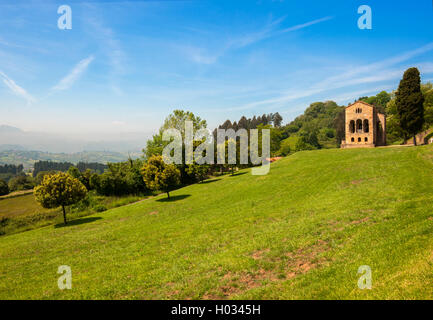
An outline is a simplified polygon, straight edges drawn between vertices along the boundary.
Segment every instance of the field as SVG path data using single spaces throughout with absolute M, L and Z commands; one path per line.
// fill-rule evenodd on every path
M 0 235 L 20 232 L 37 228 L 44 226 L 63 223 L 63 218 L 60 208 L 54 209 L 44 209 L 35 200 L 32 190 L 14 192 L 5 196 L 0 197 Z M 68 207 L 68 220 L 72 220 L 98 212 L 106 211 L 107 209 L 121 206 L 142 200 L 146 196 L 129 196 L 117 197 L 113 196 L 109 197 L 103 196 L 99 196 L 93 193 L 89 193 L 88 197 L 82 202 L 72 207 Z
M 235 175 L 217 178 L 174 191 L 169 201 L 162 195 L 144 201 L 75 220 L 66 227 L 58 225 L 0 237 L 0 299 L 283 299 L 433 299 L 433 146 L 418 147 L 304 151 L 273 163 L 269 175 L 253 177 L 247 169 Z M 57 288 L 58 268 L 62 264 L 72 268 L 72 290 L 62 290 Z M 362 265 L 370 265 L 373 277 L 371 290 L 358 288 L 358 267 Z

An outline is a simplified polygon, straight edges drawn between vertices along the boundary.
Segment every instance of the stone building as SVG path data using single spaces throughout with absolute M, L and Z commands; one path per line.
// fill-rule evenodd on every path
M 361 101 L 358 101 L 345 108 L 345 140 L 342 141 L 341 148 L 348 148 L 371 147 L 382 146 L 386 145 L 386 116 L 378 111 L 376 107 L 365 102 Z

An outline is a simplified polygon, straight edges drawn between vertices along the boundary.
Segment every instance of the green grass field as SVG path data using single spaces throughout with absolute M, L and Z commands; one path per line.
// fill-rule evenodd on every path
M 325 150 L 300 152 L 274 163 L 267 176 L 252 176 L 247 169 L 234 176 L 225 176 L 173 191 L 171 201 L 167 201 L 164 195 L 76 220 L 66 227 L 50 226 L 0 238 L 0 299 L 288 299 L 433 299 L 433 150 L 432 146 L 417 147 L 340 150 Z M 72 269 L 72 290 L 62 290 L 57 288 L 57 270 L 60 265 L 69 265 Z M 358 289 L 358 267 L 367 264 L 372 269 L 373 285 L 371 290 Z
M 61 208 L 53 209 L 45 209 L 36 201 L 32 189 L 24 192 L 16 192 L 0 198 L 0 235 L 15 233 L 38 228 L 49 225 L 63 224 L 63 217 L 61 213 Z M 99 196 L 92 192 L 86 197 L 87 205 L 82 202 L 72 207 L 68 207 L 68 220 L 73 220 L 81 217 L 90 215 L 96 212 L 101 212 L 111 208 L 123 206 L 141 200 L 147 196 L 124 196 L 120 197 L 112 196 Z

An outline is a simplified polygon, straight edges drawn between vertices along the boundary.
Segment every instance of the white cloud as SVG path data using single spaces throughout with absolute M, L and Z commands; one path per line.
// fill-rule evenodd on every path
M 4 84 L 16 95 L 22 97 L 26 100 L 28 105 L 36 101 L 35 98 L 30 95 L 26 90 L 15 83 L 15 81 L 8 77 L 4 72 L 0 71 L 0 76 L 2 79 Z
M 283 33 L 290 32 L 302 29 L 322 22 L 330 20 L 334 18 L 333 16 L 327 16 L 325 17 L 307 22 L 302 24 L 296 25 L 280 31 L 280 33 Z
M 60 80 L 60 82 L 51 89 L 55 91 L 65 90 L 71 87 L 81 75 L 81 74 L 85 72 L 90 64 L 94 59 L 93 55 L 88 57 L 82 60 L 70 71 L 70 73 Z
M 433 42 L 422 47 L 409 51 L 397 56 L 386 59 L 370 64 L 349 68 L 349 71 L 333 76 L 327 78 L 314 84 L 308 88 L 303 88 L 291 89 L 282 93 L 276 97 L 252 102 L 230 110 L 241 110 L 250 109 L 262 105 L 273 105 L 286 103 L 297 99 L 304 98 L 332 90 L 348 87 L 355 85 L 373 83 L 401 78 L 408 66 L 403 67 L 389 68 L 388 67 L 404 62 L 416 56 L 427 52 L 433 50 Z M 433 72 L 433 64 L 429 63 L 424 63 L 419 65 L 421 66 L 421 72 L 428 73 Z
M 112 124 L 115 126 L 122 126 L 126 125 L 126 123 L 122 121 L 114 120 L 116 121 L 112 121 Z
M 98 15 L 95 7 L 91 5 L 86 5 L 93 10 L 91 10 L 92 16 L 86 17 L 85 22 L 90 25 L 91 34 L 98 42 L 102 50 L 108 61 L 110 67 L 110 71 L 108 74 L 109 86 L 116 95 L 123 95 L 123 91 L 118 85 L 118 80 L 125 72 L 125 66 L 126 54 L 122 47 L 113 30 L 105 25 L 103 18 Z
M 229 50 L 238 49 L 248 46 L 268 38 L 270 38 L 281 34 L 298 30 L 326 21 L 333 19 L 330 15 L 329 16 L 314 20 L 287 28 L 278 31 L 277 27 L 284 21 L 286 17 L 280 18 L 268 24 L 261 30 L 257 32 L 247 34 L 228 41 L 227 44 L 223 46 L 210 55 L 206 49 L 190 46 L 180 48 L 189 58 L 191 60 L 199 64 L 212 64 L 214 63 Z

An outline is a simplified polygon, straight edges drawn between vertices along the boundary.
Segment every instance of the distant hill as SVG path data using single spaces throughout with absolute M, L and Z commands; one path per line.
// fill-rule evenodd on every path
M 98 151 L 102 150 L 106 151 L 125 152 L 136 152 L 140 151 L 145 147 L 147 139 L 151 137 L 151 133 L 135 132 L 129 132 L 119 133 L 114 131 L 112 132 L 93 134 L 58 134 L 35 131 L 25 131 L 15 127 L 6 125 L 0 125 L 0 151 L 11 150 L 33 150 L 57 153 L 75 153 L 83 151 Z
M 96 162 L 104 164 L 108 162 L 119 162 L 127 160 L 130 155 L 133 158 L 137 158 L 141 156 L 141 153 L 137 152 L 133 153 L 127 153 L 104 151 L 88 151 L 73 153 L 54 153 L 38 151 L 14 150 L 8 150 L 6 151 L 0 151 L 0 164 L 23 164 L 26 170 L 30 169 L 36 161 L 43 160 L 47 160 L 61 162 L 66 162 L 77 163 L 81 161 L 84 162 Z
M 25 151 L 26 149 L 26 148 L 20 145 L 7 144 L 3 144 L 1 145 L 0 146 L 0 151 L 7 151 L 11 150 L 18 151 Z

